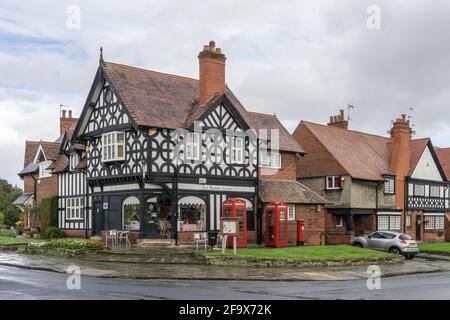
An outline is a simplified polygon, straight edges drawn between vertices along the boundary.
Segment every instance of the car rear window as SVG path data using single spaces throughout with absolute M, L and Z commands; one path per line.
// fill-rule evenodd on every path
M 399 237 L 399 239 L 404 240 L 411 240 L 413 239 L 409 236 L 405 234 L 401 234 Z

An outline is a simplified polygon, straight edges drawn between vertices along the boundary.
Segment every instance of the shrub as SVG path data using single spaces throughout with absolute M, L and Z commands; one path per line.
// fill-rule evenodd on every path
M 438 237 L 442 237 L 444 235 L 444 231 L 442 230 L 437 230 L 436 233 Z
M 7 237 L 14 238 L 16 237 L 16 233 L 15 230 L 4 229 L 0 229 L 0 237 Z
M 94 249 L 100 248 L 101 246 L 97 243 L 91 241 L 85 240 L 73 240 L 64 239 L 60 240 L 55 240 L 50 242 L 45 246 L 51 248 L 56 248 L 72 250 Z
M 42 237 L 46 239 L 63 238 L 65 237 L 65 233 L 60 229 L 55 227 L 48 227 L 44 229 L 43 228 L 42 234 L 41 232 Z

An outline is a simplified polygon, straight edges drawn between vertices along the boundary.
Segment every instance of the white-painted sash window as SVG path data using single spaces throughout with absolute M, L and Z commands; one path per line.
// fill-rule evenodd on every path
M 293 204 L 289 204 L 288 207 L 288 220 L 291 221 L 296 220 L 296 218 L 295 205 Z
M 231 137 L 231 163 L 238 164 L 243 164 L 244 160 L 244 139 L 241 137 Z
M 49 161 L 43 161 L 39 163 L 39 179 L 43 178 L 50 177 L 52 176 L 51 171 L 47 168 L 51 165 L 52 161 L 48 160 Z
M 117 161 L 121 161 L 125 160 L 125 132 L 110 132 L 102 135 L 102 151 L 103 155 L 102 162 Z
M 269 152 L 264 151 L 260 152 L 259 159 L 259 166 L 262 167 L 274 169 L 280 169 L 281 167 L 281 154 L 278 152 L 273 150 Z
M 200 160 L 201 141 L 200 137 L 200 133 L 196 132 L 191 132 L 186 135 L 185 154 L 185 159 L 188 160 L 193 160 L 197 161 Z
M 391 177 L 385 177 L 384 184 L 384 193 L 387 194 L 395 194 L 395 178 Z
M 68 198 L 66 201 L 66 220 L 80 220 L 84 219 L 85 208 L 84 205 L 84 198 L 82 197 L 76 197 L 72 198 Z

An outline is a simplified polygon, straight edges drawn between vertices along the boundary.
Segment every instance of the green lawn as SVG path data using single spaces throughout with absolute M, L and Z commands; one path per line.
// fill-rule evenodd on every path
M 310 246 L 298 247 L 276 248 L 243 249 L 239 249 L 237 253 L 238 257 L 265 259 L 285 259 L 308 260 L 333 260 L 356 259 L 371 258 L 393 256 L 390 254 L 373 250 L 350 246 L 351 245 L 332 245 L 330 246 Z M 205 252 L 204 254 L 208 256 L 218 256 L 222 255 L 222 251 L 216 251 L 214 252 Z M 227 249 L 226 254 L 228 256 L 233 255 L 233 249 Z
M 43 240 L 33 239 L 18 238 L 4 237 L 0 237 L 0 246 L 5 245 L 17 245 L 26 244 L 30 242 L 38 242 Z
M 450 242 L 445 242 L 441 243 L 423 243 L 419 245 L 420 251 L 427 252 L 444 252 L 450 254 Z

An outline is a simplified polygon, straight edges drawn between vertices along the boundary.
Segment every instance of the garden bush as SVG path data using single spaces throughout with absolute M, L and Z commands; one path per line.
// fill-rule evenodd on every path
M 5 229 L 0 229 L 0 237 L 8 237 L 15 238 L 16 236 L 16 232 L 15 230 Z
M 41 234 L 43 238 L 48 239 L 63 238 L 65 237 L 65 233 L 60 229 L 55 227 L 48 227 L 44 229 L 43 230 Z

